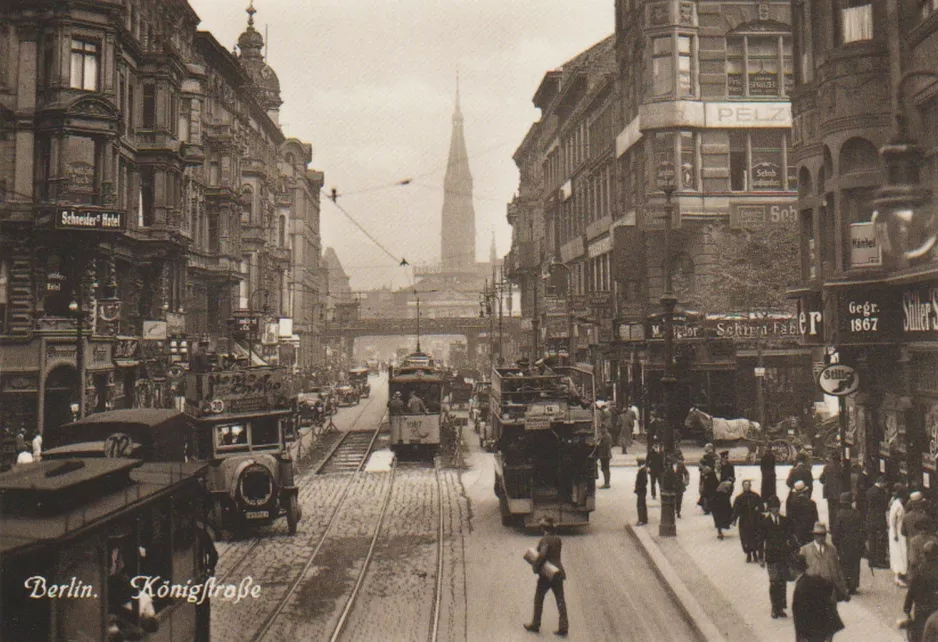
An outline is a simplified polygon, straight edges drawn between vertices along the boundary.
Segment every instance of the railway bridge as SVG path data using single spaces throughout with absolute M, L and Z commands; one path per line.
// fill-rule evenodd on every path
M 465 337 L 468 355 L 476 355 L 480 341 L 487 340 L 490 335 L 498 339 L 500 326 L 504 346 L 511 340 L 521 343 L 521 319 L 517 317 L 503 317 L 501 321 L 494 319 L 475 317 L 420 317 L 419 322 L 419 336 L 424 337 L 435 335 L 460 335 Z M 417 318 L 363 318 L 327 323 L 322 334 L 323 341 L 335 345 L 339 343 L 344 344 L 347 356 L 351 359 L 355 338 L 370 336 L 417 336 L 418 332 Z

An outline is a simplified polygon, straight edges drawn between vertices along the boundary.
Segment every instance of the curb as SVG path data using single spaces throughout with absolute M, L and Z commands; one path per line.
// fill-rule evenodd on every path
M 664 586 L 676 601 L 683 612 L 686 620 L 697 633 L 702 640 L 715 641 L 726 641 L 726 636 L 722 633 L 682 581 L 673 567 L 649 534 L 643 529 L 636 529 L 630 524 L 626 524 L 625 529 L 639 544 L 646 558 Z

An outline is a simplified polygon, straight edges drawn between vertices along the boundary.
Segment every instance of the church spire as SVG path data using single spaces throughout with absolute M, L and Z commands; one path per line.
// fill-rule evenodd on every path
M 456 96 L 448 163 L 444 179 L 444 200 L 442 214 L 442 245 L 441 250 L 444 269 L 457 270 L 468 268 L 475 265 L 475 217 L 472 198 L 473 182 L 469 168 L 468 157 L 464 135 L 464 124 L 461 109 L 459 79 L 457 71 Z

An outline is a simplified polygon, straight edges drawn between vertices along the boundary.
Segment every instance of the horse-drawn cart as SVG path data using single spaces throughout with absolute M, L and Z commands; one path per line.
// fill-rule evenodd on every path
M 778 463 L 793 462 L 798 450 L 789 439 L 786 431 L 771 429 L 765 432 L 758 422 L 743 418 L 731 419 L 713 417 L 693 406 L 684 421 L 689 437 L 693 437 L 703 443 L 712 443 L 716 446 L 744 446 L 748 449 L 747 462 L 755 463 L 758 451 L 766 446 L 772 450 Z

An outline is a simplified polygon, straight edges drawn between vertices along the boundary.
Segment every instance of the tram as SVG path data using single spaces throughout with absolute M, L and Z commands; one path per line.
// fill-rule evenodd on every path
M 0 548 L 0 640 L 89 641 L 133 640 L 186 642 L 209 642 L 212 574 L 217 555 L 204 526 L 204 491 L 199 480 L 204 463 L 159 462 L 145 463 L 135 459 L 98 457 L 47 460 L 18 466 L 0 475 L 0 513 L 3 523 Z M 150 584 L 138 578 L 159 578 Z M 196 599 L 188 598 L 197 587 Z
M 450 419 L 443 404 L 447 383 L 433 360 L 426 354 L 418 352 L 406 356 L 397 367 L 393 368 L 389 377 L 389 419 L 391 431 L 390 447 L 397 453 L 411 452 L 431 456 L 439 449 L 444 432 L 450 429 Z
M 493 368 L 490 397 L 490 436 L 495 452 L 495 478 L 494 491 L 499 501 L 503 526 L 534 527 L 542 517 L 552 517 L 558 526 L 582 526 L 588 524 L 590 512 L 595 509 L 595 482 L 596 472 L 593 374 L 588 368 L 559 367 L 552 369 Z

